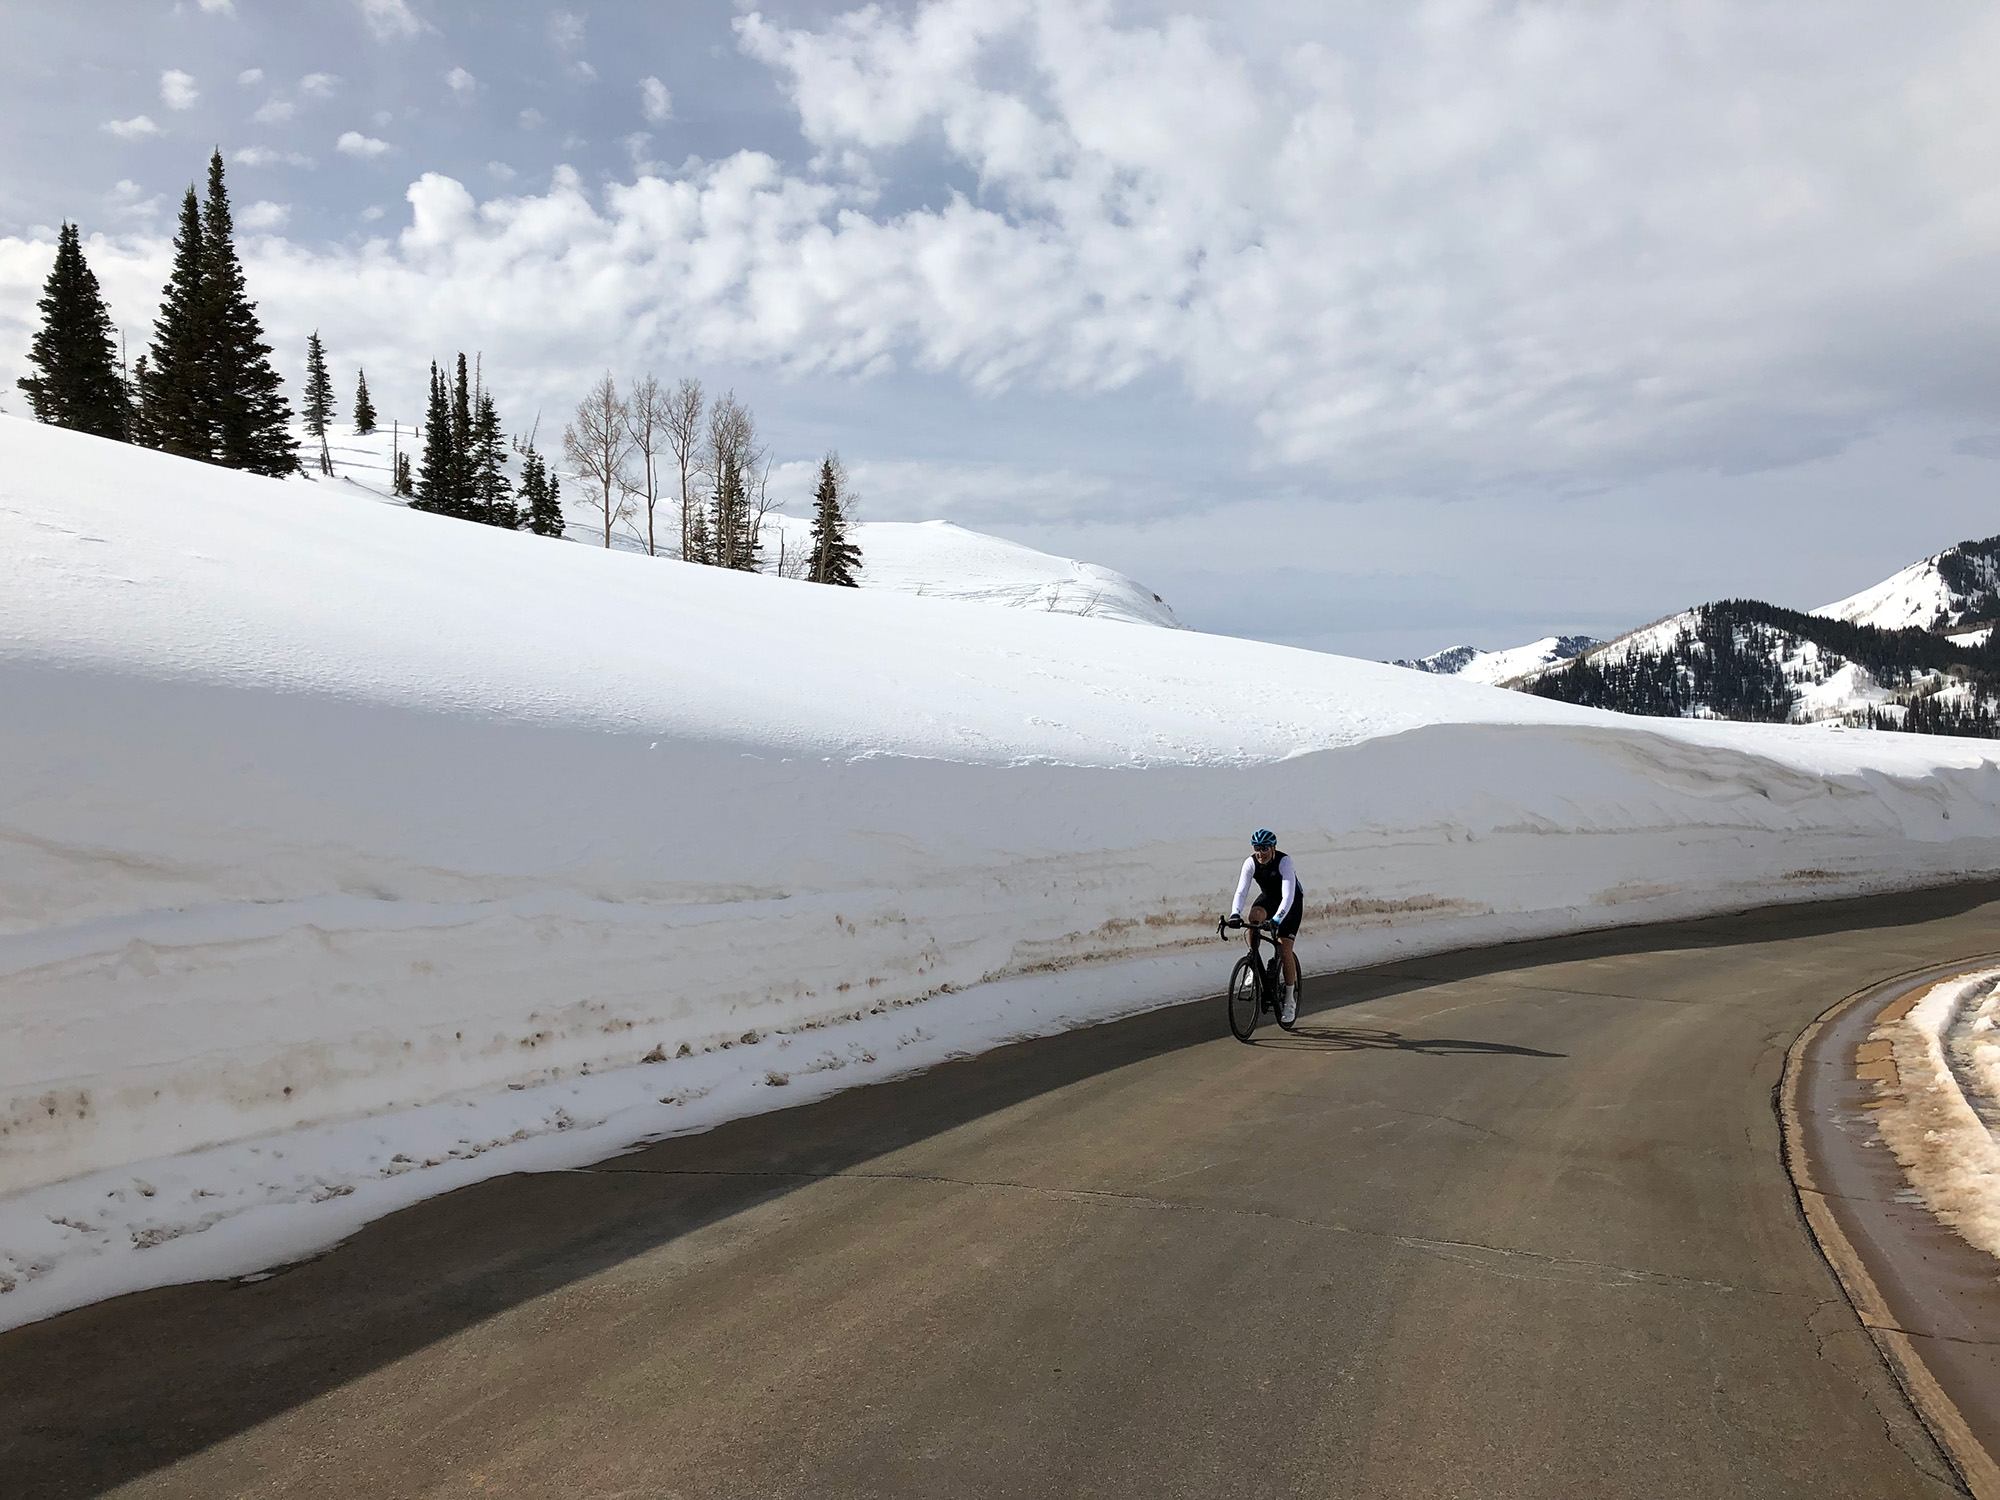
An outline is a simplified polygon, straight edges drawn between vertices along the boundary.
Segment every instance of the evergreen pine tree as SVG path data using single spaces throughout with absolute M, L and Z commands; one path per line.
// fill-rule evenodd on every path
M 396 457 L 395 472 L 393 483 L 393 489 L 396 496 L 413 497 L 416 491 L 411 468 L 411 461 L 409 453 L 399 453 Z
M 38 305 L 44 320 L 31 345 L 28 360 L 41 374 L 18 379 L 37 420 L 106 438 L 129 440 L 126 392 L 114 359 L 110 317 L 96 279 L 82 253 L 78 227 L 66 222 L 60 227 L 56 260 Z
M 233 241 L 233 223 L 224 177 L 224 163 L 219 149 L 212 154 L 201 220 L 201 301 L 214 425 L 216 461 L 226 466 L 277 477 L 297 471 L 296 446 L 290 432 L 291 413 L 263 336 L 255 305 L 250 299 Z
M 520 523 L 519 509 L 512 498 L 512 485 L 505 471 L 506 451 L 500 423 L 491 393 L 481 387 L 474 402 L 469 455 L 472 491 L 478 519 L 488 524 L 517 530 Z
M 316 330 L 309 336 L 303 409 L 306 430 L 319 440 L 319 466 L 322 474 L 331 477 L 333 470 L 327 438 L 327 425 L 333 409 L 333 392 L 325 361 L 323 346 Z
M 133 443 L 151 447 L 159 446 L 147 419 L 144 393 L 149 373 L 149 363 L 146 355 L 142 353 L 135 360 L 129 376 L 123 381 L 127 413 L 129 440 Z
M 309 334 L 306 363 L 306 375 L 302 408 L 306 431 L 315 437 L 324 439 L 327 435 L 327 424 L 333 413 L 333 389 L 327 370 L 322 342 L 316 330 Z
M 692 510 L 687 523 L 687 539 L 683 549 L 683 560 L 711 565 L 717 561 L 710 531 L 708 511 L 697 504 Z
M 837 454 L 829 453 L 823 458 L 818 486 L 815 491 L 815 507 L 811 530 L 812 550 L 809 577 L 813 582 L 838 586 L 859 587 L 857 572 L 861 564 L 861 549 L 848 540 L 848 520 L 842 503 L 845 474 Z
M 433 361 L 430 374 L 430 389 L 422 435 L 423 448 L 421 477 L 417 480 L 412 508 L 447 515 L 457 515 L 456 464 L 452 441 L 452 423 L 447 381 Z
M 523 515 L 520 523 L 537 535 L 560 538 L 564 533 L 564 522 L 559 501 L 559 482 L 550 472 L 536 448 L 531 443 L 523 449 L 521 493 Z
M 376 431 L 377 415 L 366 386 L 365 371 L 359 371 L 353 413 L 354 430 L 359 435 L 369 435 Z
M 754 572 L 757 562 L 758 542 L 749 514 L 748 496 L 741 467 L 735 452 L 726 452 L 717 474 L 713 498 L 709 547 L 716 566 Z
M 450 389 L 450 441 L 452 460 L 454 514 L 467 519 L 475 518 L 477 509 L 472 468 L 472 403 L 466 358 L 461 351 L 457 356 L 455 376 Z
M 148 355 L 140 360 L 139 391 L 146 442 L 167 452 L 208 461 L 215 458 L 214 426 L 208 398 L 210 387 L 204 319 L 202 223 L 199 202 L 191 185 L 183 198 L 170 275 Z

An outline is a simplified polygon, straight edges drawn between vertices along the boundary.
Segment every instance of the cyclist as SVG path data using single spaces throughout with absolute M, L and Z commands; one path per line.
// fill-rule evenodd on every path
M 1247 916 L 1252 925 L 1272 920 L 1277 928 L 1274 940 L 1283 955 L 1284 989 L 1279 1024 L 1290 1030 L 1296 1021 L 1300 972 L 1292 944 L 1301 926 L 1303 898 L 1292 859 L 1277 847 L 1277 836 L 1268 829 L 1258 829 L 1251 837 L 1252 854 L 1245 860 L 1230 910 L 1230 925 L 1240 925 L 1244 918 L 1244 904 L 1256 890 L 1256 902 Z

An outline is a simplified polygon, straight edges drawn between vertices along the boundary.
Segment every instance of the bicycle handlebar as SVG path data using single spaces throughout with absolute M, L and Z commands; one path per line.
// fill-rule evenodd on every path
M 1275 934 L 1278 930 L 1278 924 L 1268 919 L 1261 924 L 1249 921 L 1237 916 L 1227 916 L 1218 919 L 1218 937 L 1224 936 L 1226 931 L 1247 929 Z

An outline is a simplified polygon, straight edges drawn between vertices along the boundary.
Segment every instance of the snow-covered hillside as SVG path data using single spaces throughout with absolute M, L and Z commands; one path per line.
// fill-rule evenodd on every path
M 1966 541 L 1911 565 L 1868 589 L 1813 610 L 1815 614 L 1890 630 L 1914 627 L 1943 632 L 1959 631 L 2000 618 L 2000 536 L 1979 541 Z
M 1602 643 L 1584 634 L 1545 637 L 1527 645 L 1500 651 L 1487 651 L 1467 645 L 1455 647 L 1421 658 L 1396 660 L 1393 665 L 1438 675 L 1452 676 L 1493 686 L 1505 683 L 1552 664 L 1566 661 Z
M 863 552 L 862 587 L 1123 622 L 1181 628 L 1170 607 L 1157 594 L 1114 570 L 1057 556 L 941 521 L 910 523 L 862 521 L 852 527 L 852 538 Z M 416 440 L 410 429 L 390 426 L 364 436 L 345 428 L 328 436 L 334 483 L 354 486 L 396 505 L 391 479 L 396 451 L 410 452 Z M 765 519 L 765 566 L 774 572 L 810 552 L 810 521 L 775 511 Z M 593 532 L 572 476 L 564 475 L 568 539 L 602 548 L 601 521 Z M 644 554 L 640 517 L 614 531 L 613 549 Z M 302 435 L 301 452 L 309 479 L 320 483 L 318 440 Z M 670 554 L 678 534 L 661 541 Z M 661 518 L 661 533 L 672 528 Z
M 861 522 L 852 529 L 863 556 L 862 586 L 918 595 L 1179 629 L 1180 623 L 1159 595 L 1112 569 L 1048 554 L 939 520 L 919 523 Z M 809 552 L 809 521 L 772 515 L 767 521 L 786 532 L 789 551 Z
M 499 1171 L 561 1166 L 1019 1037 L 1215 991 L 1234 955 L 1212 935 L 1251 827 L 1279 828 L 1309 887 L 1303 957 L 1317 970 L 1463 944 L 1908 885 L 2000 870 L 2000 751 L 1983 743 L 1785 727 L 1635 720 L 1377 664 L 1231 639 L 688 566 L 416 514 L 346 486 L 265 480 L 4 418 L 0 423 L 0 1130 L 0 1327 L 128 1288 L 252 1270 L 325 1245 L 376 1214 Z

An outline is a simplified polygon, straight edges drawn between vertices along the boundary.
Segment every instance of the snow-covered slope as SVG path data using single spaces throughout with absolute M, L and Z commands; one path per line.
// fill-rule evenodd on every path
M 852 527 L 852 538 L 863 551 L 862 587 L 1178 629 L 1181 625 L 1161 596 L 1112 569 L 1053 555 L 940 520 L 919 523 L 861 522 Z M 346 427 L 329 435 L 328 450 L 335 483 L 354 486 L 396 504 L 391 477 L 396 451 L 410 452 L 417 441 L 410 429 L 391 426 L 363 436 Z M 765 519 L 765 569 L 773 572 L 810 553 L 810 521 L 774 512 Z M 564 475 L 569 539 L 602 547 L 602 530 L 593 531 L 571 476 Z M 613 532 L 614 549 L 643 553 L 639 518 Z M 301 454 L 310 480 L 321 482 L 318 440 L 301 435 Z M 659 543 L 671 553 L 678 534 Z M 672 530 L 661 517 L 660 533 Z
M 1172 609 L 1158 595 L 1124 575 L 1104 567 L 1044 553 L 1026 546 L 938 520 L 919 523 L 861 522 L 852 529 L 863 556 L 862 587 L 1030 610 L 1181 629 Z M 803 555 L 810 548 L 808 521 L 775 515 L 766 520 L 787 533 L 788 549 Z
M 1520 647 L 1491 652 L 1467 645 L 1455 647 L 1418 659 L 1400 659 L 1391 664 L 1437 675 L 1455 676 L 1467 681 L 1497 686 L 1552 664 L 1563 662 L 1604 643 L 1585 635 L 1549 636 Z
M 130 1287 L 246 1271 L 324 1245 L 375 1214 L 497 1171 L 563 1165 L 1017 1037 L 1214 991 L 1234 954 L 1212 937 L 1250 827 L 1279 828 L 1309 887 L 1304 958 L 1320 969 L 1442 947 L 2000 871 L 2000 772 L 1993 745 L 1814 729 L 1632 720 L 1392 667 L 1242 641 L 876 590 L 840 590 L 587 548 L 411 512 L 345 487 L 264 480 L 8 419 L 0 424 L 0 1130 L 0 1326 Z
M 2000 536 L 1979 541 L 1966 541 L 1909 566 L 1870 588 L 1812 611 L 1816 614 L 1891 630 L 1912 627 L 1949 632 L 1992 622 L 2000 615 Z

